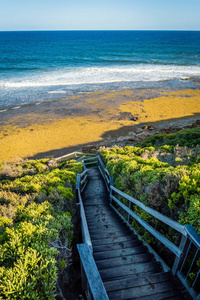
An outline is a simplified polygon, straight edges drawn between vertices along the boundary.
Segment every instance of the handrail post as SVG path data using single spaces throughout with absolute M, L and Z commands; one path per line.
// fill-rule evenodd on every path
M 83 265 L 82 261 L 80 262 L 81 266 L 81 282 L 82 292 L 86 294 L 88 289 L 87 277 L 86 276 Z
M 79 197 L 78 196 L 78 191 L 80 187 L 80 179 L 81 175 L 79 174 L 77 174 L 76 185 L 76 198 L 78 202 Z
M 130 220 L 130 214 L 128 212 L 128 223 L 131 223 L 129 222 Z M 129 201 L 129 208 L 131 211 L 131 201 Z
M 189 243 L 189 240 L 188 235 L 184 236 L 183 234 L 181 240 L 179 247 L 179 248 L 182 252 L 182 255 L 179 257 L 176 256 L 172 269 L 172 271 L 173 275 L 177 275 L 176 274 L 183 261 L 186 254 Z

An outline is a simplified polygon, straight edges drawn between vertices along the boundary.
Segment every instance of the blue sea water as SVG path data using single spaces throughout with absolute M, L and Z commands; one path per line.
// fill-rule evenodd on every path
M 200 31 L 80 31 L 37 31 L 29 32 L 0 32 L 0 109 L 12 107 L 54 99 L 63 98 L 82 93 L 101 90 L 109 90 L 163 87 L 171 88 L 192 87 L 199 87 L 200 69 Z

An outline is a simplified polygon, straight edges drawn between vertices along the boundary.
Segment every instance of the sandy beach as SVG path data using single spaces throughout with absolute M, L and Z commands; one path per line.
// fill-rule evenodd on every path
M 33 157 L 44 157 L 55 156 L 69 152 L 75 149 L 81 149 L 83 145 L 95 142 L 99 142 L 126 135 L 138 125 L 168 123 L 179 120 L 192 119 L 197 119 L 200 115 L 200 89 L 190 89 L 177 91 L 158 89 L 139 89 L 137 90 L 126 90 L 111 92 L 99 92 L 84 94 L 79 96 L 36 104 L 0 112 L 0 161 L 13 161 Z

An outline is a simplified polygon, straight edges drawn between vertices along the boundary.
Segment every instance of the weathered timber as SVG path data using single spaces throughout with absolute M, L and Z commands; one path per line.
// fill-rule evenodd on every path
M 176 230 L 185 235 L 186 235 L 186 231 L 184 226 L 173 220 L 153 209 L 147 206 L 146 206 L 141 202 L 119 190 L 112 186 L 111 185 L 111 189 L 119 195 L 130 201 L 132 203 L 136 205 L 153 216 L 155 217 L 162 222 L 168 225 L 172 228 Z
M 81 196 L 90 237 L 92 245 L 93 257 L 97 268 L 108 295 L 109 299 L 168 299 L 167 297 L 174 299 L 183 299 L 181 290 L 177 288 L 178 284 L 174 284 L 172 273 L 164 272 L 159 261 L 156 261 L 154 255 L 149 252 L 147 247 L 138 238 L 126 224 L 126 219 L 122 220 L 109 205 L 109 193 L 105 185 L 109 186 L 109 174 L 100 166 L 104 172 L 104 176 L 102 177 L 97 167 L 88 169 L 88 183 Z M 128 206 L 126 209 L 130 209 Z
M 77 246 L 78 248 L 79 253 L 84 270 L 87 277 L 87 281 L 89 286 L 89 289 L 94 300 L 109 300 L 105 288 L 103 284 L 97 268 L 90 249 L 88 245 L 86 244 L 81 244 Z

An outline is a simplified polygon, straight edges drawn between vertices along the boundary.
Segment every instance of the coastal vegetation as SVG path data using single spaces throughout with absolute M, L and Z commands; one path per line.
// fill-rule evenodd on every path
M 114 179 L 115 186 L 135 198 L 139 200 L 146 205 L 183 224 L 191 224 L 200 234 L 200 137 L 200 128 L 191 128 L 193 129 L 182 130 L 172 134 L 161 134 L 153 136 L 133 146 L 117 147 L 102 150 L 102 154 L 106 162 L 106 167 Z M 160 222 L 138 207 L 134 206 L 132 209 L 141 217 L 171 240 L 178 242 L 178 237 L 175 233 Z M 148 242 L 152 245 L 156 243 L 153 237 L 146 231 L 133 219 L 132 223 L 137 232 Z M 158 248 L 162 249 L 161 244 Z
M 71 244 L 73 237 L 73 231 L 72 216 L 75 212 L 73 200 L 75 196 L 74 192 L 77 173 L 81 172 L 82 168 L 82 163 L 78 163 L 74 160 L 57 164 L 58 163 L 50 163 L 49 159 L 42 159 L 38 160 L 25 161 L 21 163 L 6 163 L 0 164 L 0 299 L 46 299 L 55 299 L 56 294 L 62 293 L 59 287 L 58 280 L 59 273 L 67 266 L 71 251 Z

